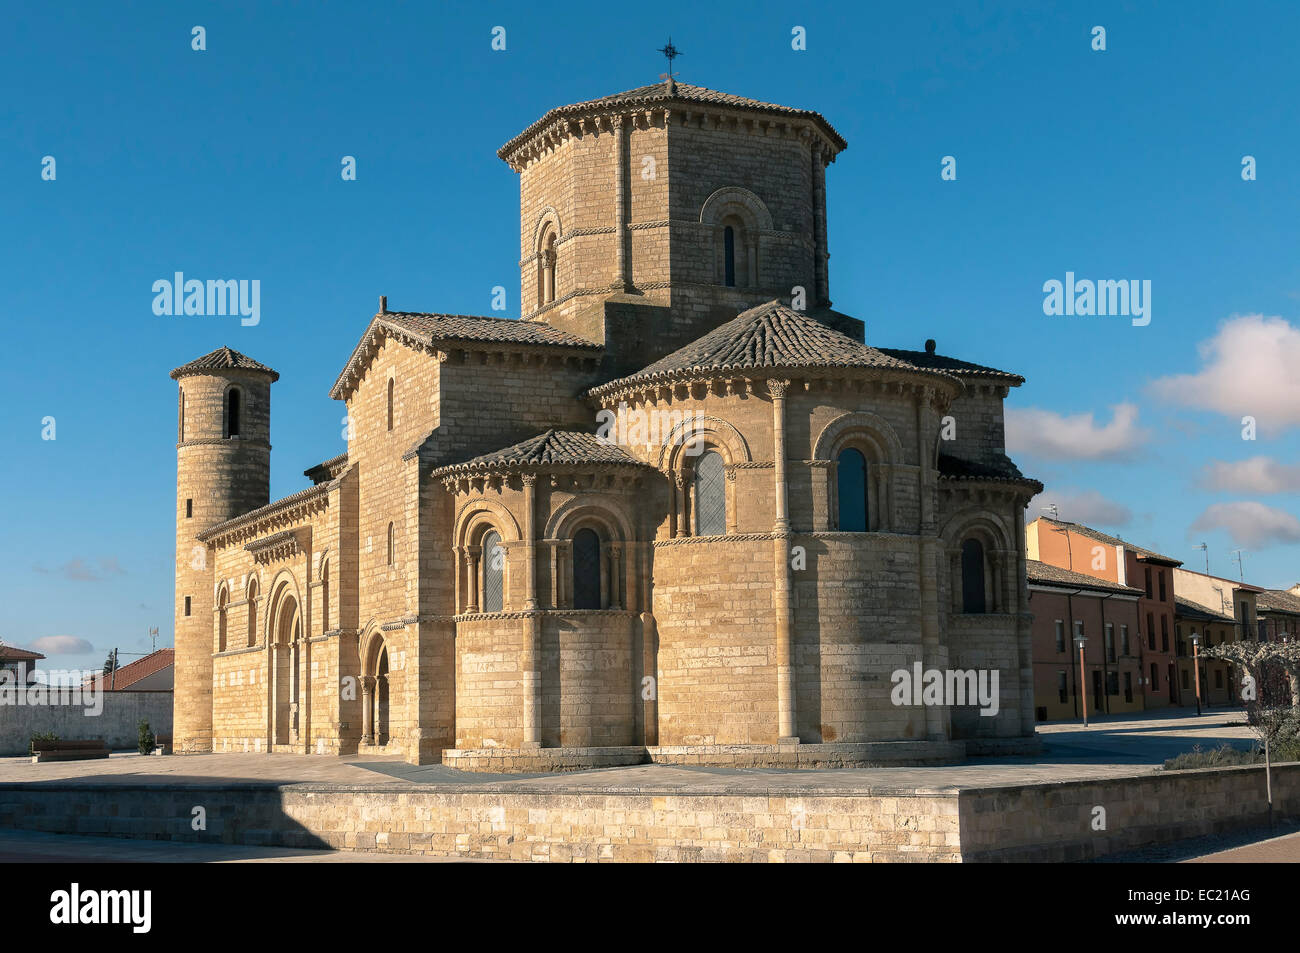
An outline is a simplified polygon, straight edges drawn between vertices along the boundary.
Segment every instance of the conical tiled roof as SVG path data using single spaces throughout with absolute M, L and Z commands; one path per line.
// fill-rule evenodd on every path
M 449 475 L 488 469 L 537 468 L 601 465 L 620 465 L 647 466 L 611 442 L 588 432 L 549 429 L 541 434 L 506 448 L 459 463 L 445 466 L 434 471 L 434 475 Z
M 780 368 L 879 367 L 941 377 L 955 384 L 955 379 L 942 372 L 922 368 L 863 344 L 792 308 L 774 300 L 746 311 L 695 341 L 634 374 L 594 388 L 589 392 L 594 396 L 638 382 L 666 381 L 703 372 L 739 371 Z
M 815 111 L 782 106 L 675 81 L 664 82 L 640 87 L 600 98 L 553 108 L 498 150 L 498 156 L 505 160 L 514 149 L 555 120 L 617 108 L 637 109 L 670 103 L 690 103 L 723 107 L 751 112 L 761 112 L 809 120 L 819 125 L 838 152 L 847 147 L 847 143 L 822 115 Z
M 259 372 L 269 374 L 273 382 L 280 378 L 278 372 L 228 347 L 223 346 L 171 371 L 169 376 L 174 380 L 187 375 L 234 369 Z

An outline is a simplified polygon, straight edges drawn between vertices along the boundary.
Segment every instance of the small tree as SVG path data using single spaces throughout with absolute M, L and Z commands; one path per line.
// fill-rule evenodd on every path
M 1300 757 L 1300 692 L 1297 687 L 1300 670 L 1300 643 L 1232 642 L 1208 648 L 1200 655 L 1211 658 L 1221 658 L 1238 666 L 1242 673 L 1241 697 L 1248 724 L 1256 736 L 1265 758 L 1265 774 L 1270 826 L 1272 822 L 1271 766 L 1274 760 L 1295 760 Z
M 141 721 L 138 726 L 138 750 L 140 754 L 145 755 L 152 753 L 156 745 L 156 738 L 147 721 Z

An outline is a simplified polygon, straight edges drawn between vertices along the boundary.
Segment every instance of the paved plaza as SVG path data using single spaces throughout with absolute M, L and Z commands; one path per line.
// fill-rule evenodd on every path
M 227 754 L 156 757 L 121 752 L 106 760 L 32 764 L 28 758 L 0 758 L 0 783 L 43 781 L 106 784 L 208 785 L 216 782 L 278 785 L 306 784 L 368 787 L 408 783 L 478 791 L 578 793 L 717 793 L 852 792 L 861 794 L 948 791 L 955 789 L 1130 776 L 1155 771 L 1164 760 L 1199 746 L 1208 750 L 1226 743 L 1247 750 L 1254 739 L 1240 711 L 1210 711 L 1198 717 L 1177 711 L 1144 713 L 1140 718 L 1102 717 L 1085 728 L 1078 721 L 1038 726 L 1045 751 L 1033 757 L 974 759 L 959 765 L 815 770 L 722 768 L 650 764 L 546 775 L 498 775 L 464 772 L 439 765 L 414 766 L 398 760 L 370 757 L 337 758 L 305 755 Z

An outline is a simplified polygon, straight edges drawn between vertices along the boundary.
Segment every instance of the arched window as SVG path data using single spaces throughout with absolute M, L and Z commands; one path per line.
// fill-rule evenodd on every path
M 484 534 L 481 545 L 482 577 L 482 612 L 498 612 L 503 610 L 504 596 L 504 559 L 505 553 L 500 534 L 494 530 L 490 530 Z
M 696 535 L 701 536 L 725 535 L 727 531 L 725 477 L 725 465 L 722 457 L 717 451 L 709 450 L 701 455 L 695 465 L 694 472 Z
M 249 580 L 247 595 L 247 645 L 251 647 L 257 645 L 257 609 L 258 585 L 255 577 Z
M 537 299 L 539 307 L 554 302 L 556 295 L 557 245 L 557 235 L 553 225 L 547 224 L 540 237 L 538 246 Z
M 241 433 L 241 391 L 237 387 L 232 387 L 227 391 L 226 400 L 226 437 L 238 437 Z
M 868 488 L 866 459 L 860 450 L 847 448 L 839 454 L 836 471 L 836 478 L 838 493 L 838 530 L 845 532 L 868 532 Z
M 724 228 L 724 284 L 728 287 L 734 287 L 736 283 L 736 264 L 735 255 L 736 251 L 735 228 L 729 225 Z
M 962 606 L 963 613 L 986 613 L 984 547 L 978 539 L 969 538 L 962 542 L 961 553 Z
M 227 648 L 227 614 L 228 594 L 227 590 L 223 587 L 218 596 L 218 652 L 224 652 Z
M 321 575 L 321 585 L 322 599 L 321 603 L 322 633 L 329 632 L 330 595 L 329 576 L 329 566 L 328 561 L 322 562 Z
M 395 527 L 393 522 L 389 522 L 387 529 L 387 546 L 386 550 L 387 556 L 387 565 L 392 566 L 395 564 Z
M 395 381 L 391 377 L 388 382 L 387 391 L 387 429 L 390 433 L 394 427 L 394 399 Z
M 574 535 L 572 544 L 573 562 L 573 608 L 578 609 L 601 609 L 600 560 L 600 541 L 596 532 L 588 527 L 580 530 Z

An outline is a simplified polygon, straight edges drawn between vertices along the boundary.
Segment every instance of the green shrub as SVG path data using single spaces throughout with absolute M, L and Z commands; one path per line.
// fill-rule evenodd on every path
M 140 721 L 138 728 L 138 750 L 140 754 L 151 754 L 156 745 L 156 738 L 147 721 Z
M 1262 751 L 1242 751 L 1225 743 L 1217 748 L 1207 751 L 1203 750 L 1199 745 L 1193 747 L 1192 751 L 1167 760 L 1162 765 L 1162 770 L 1184 770 L 1189 769 L 1246 765 L 1264 762 Z
M 30 741 L 31 745 L 31 751 L 33 754 L 47 746 L 57 743 L 60 739 L 58 735 L 52 732 L 34 733 L 31 737 Z

